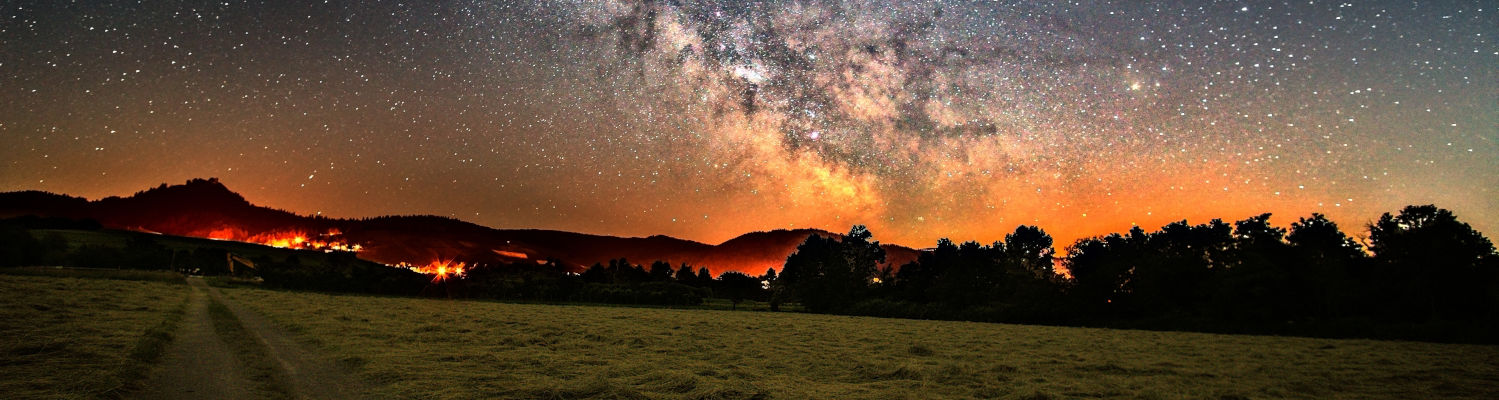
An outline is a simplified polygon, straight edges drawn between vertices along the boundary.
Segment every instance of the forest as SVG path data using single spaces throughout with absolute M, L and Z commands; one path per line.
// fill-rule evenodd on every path
M 1141 229 L 1079 240 L 1058 260 L 1050 237 L 1040 228 L 1022 225 L 1000 242 L 988 244 L 942 240 L 915 263 L 876 271 L 875 265 L 883 256 L 867 230 L 856 225 L 842 241 L 812 237 L 794 253 L 770 288 L 772 302 L 800 301 L 810 311 L 898 317 L 1345 337 L 1417 338 L 1431 340 L 1494 341 L 1499 313 L 1499 259 L 1491 242 L 1447 210 L 1427 205 L 1406 207 L 1397 214 L 1385 214 L 1367 227 L 1367 248 L 1319 213 L 1299 219 L 1287 229 L 1269 224 L 1270 213 L 1231 223 L 1217 220 L 1195 225 L 1180 220 L 1153 232 Z

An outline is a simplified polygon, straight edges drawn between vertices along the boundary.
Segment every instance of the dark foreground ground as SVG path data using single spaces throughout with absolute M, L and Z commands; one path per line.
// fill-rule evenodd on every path
M 834 316 L 813 314 L 541 305 L 338 295 L 237 288 L 209 288 L 199 281 L 88 279 L 0 274 L 0 336 L 13 339 L 0 344 L 0 392 L 11 398 L 105 397 L 160 398 L 620 398 L 719 399 L 881 398 L 1494 398 L 1499 395 L 1499 347 L 1390 341 L 1320 339 L 1052 327 Z

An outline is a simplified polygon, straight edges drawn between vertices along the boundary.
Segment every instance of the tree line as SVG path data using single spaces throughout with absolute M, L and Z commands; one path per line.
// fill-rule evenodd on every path
M 675 267 L 664 261 L 656 261 L 649 265 L 634 264 L 622 258 L 609 260 L 608 264 L 597 263 L 579 273 L 571 273 L 556 260 L 549 260 L 544 263 L 519 263 L 477 267 L 469 271 L 450 285 L 463 285 L 462 295 L 483 298 L 523 300 L 598 302 L 605 303 L 674 305 L 700 305 L 708 298 L 715 297 L 730 300 L 734 307 L 746 300 L 768 300 L 768 292 L 764 290 L 765 279 L 731 271 L 714 278 L 707 268 L 695 268 L 685 263 Z
M 1137 227 L 1127 232 L 1082 239 L 1066 247 L 1066 255 L 1058 258 L 1050 236 L 1038 227 L 1024 226 L 989 245 L 943 239 L 916 261 L 896 268 L 876 269 L 884 256 L 866 228 L 857 225 L 841 240 L 811 236 L 788 259 L 779 279 L 772 282 L 773 302 L 801 302 L 809 311 L 901 317 L 1335 336 L 1367 336 L 1492 342 L 1499 332 L 1499 259 L 1491 242 L 1447 210 L 1427 205 L 1406 207 L 1397 214 L 1385 214 L 1368 226 L 1367 249 L 1320 213 L 1299 219 L 1287 229 L 1269 224 L 1270 213 L 1230 223 L 1219 220 L 1194 225 L 1182 220 L 1149 232 Z

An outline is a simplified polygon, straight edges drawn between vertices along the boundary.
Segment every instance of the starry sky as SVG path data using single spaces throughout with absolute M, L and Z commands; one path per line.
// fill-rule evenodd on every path
M 1499 231 L 1499 5 L 1486 1 L 1030 1 L 527 0 L 505 1 L 15 1 L 0 6 L 0 191 L 36 189 L 97 198 L 200 177 L 217 177 L 258 205 L 336 217 L 418 214 L 445 215 L 499 228 L 540 228 L 632 236 L 661 234 L 714 243 L 754 230 L 816 227 L 838 232 L 865 223 L 884 242 L 925 248 L 940 239 L 995 241 L 1019 224 L 1040 225 L 1065 245 L 1077 238 L 1176 221 L 1237 220 L 1268 211 L 1282 227 L 1315 211 L 1327 214 L 1349 231 L 1403 205 L 1436 203 L 1489 235 Z

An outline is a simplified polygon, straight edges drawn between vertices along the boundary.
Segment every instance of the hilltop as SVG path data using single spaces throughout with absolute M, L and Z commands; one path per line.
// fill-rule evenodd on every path
M 460 261 L 473 265 L 523 262 L 558 263 L 577 272 L 592 264 L 622 258 L 638 263 L 661 261 L 707 268 L 715 275 L 732 270 L 758 276 L 768 269 L 779 269 L 798 244 L 813 235 L 833 237 L 839 234 L 813 229 L 777 230 L 747 233 L 715 245 L 666 236 L 622 237 L 542 229 L 499 229 L 441 216 L 382 216 L 358 219 L 338 219 L 304 215 L 254 204 L 216 178 L 190 180 L 180 185 L 163 184 L 125 197 L 108 197 L 96 200 L 38 191 L 0 192 L 0 218 L 30 215 L 95 220 L 107 228 L 193 237 L 261 243 L 281 247 L 347 250 L 357 250 L 359 258 L 382 263 L 420 265 L 436 261 Z M 918 250 L 886 244 L 887 264 L 897 266 L 916 259 Z

